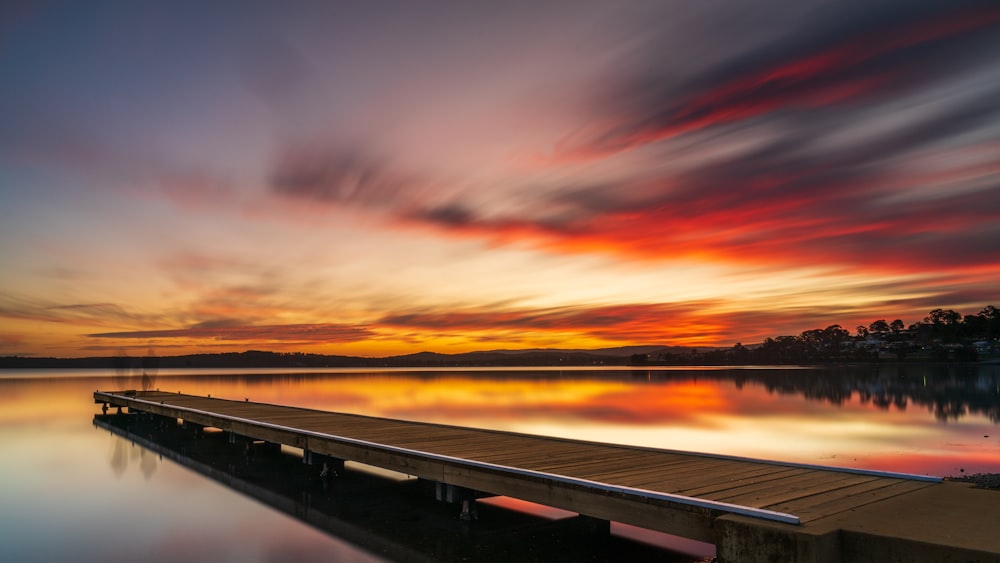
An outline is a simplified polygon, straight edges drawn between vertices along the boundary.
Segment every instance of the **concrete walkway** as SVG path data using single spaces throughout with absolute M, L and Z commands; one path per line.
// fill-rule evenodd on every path
M 1000 563 L 1000 491 L 979 489 L 968 483 L 946 482 L 795 526 L 770 523 L 735 515 L 722 516 L 717 522 L 720 533 L 727 540 L 718 542 L 720 563 L 792 561 L 806 563 Z M 796 554 L 794 559 L 788 559 L 790 553 Z

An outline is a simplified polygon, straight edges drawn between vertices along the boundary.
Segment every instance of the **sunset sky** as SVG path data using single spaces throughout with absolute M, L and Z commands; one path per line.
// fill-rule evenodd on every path
M 67 356 L 265 350 L 372 356 L 537 347 L 594 348 L 634 344 L 730 346 L 838 323 L 850 330 L 879 318 L 914 323 L 939 306 L 973 315 L 1000 298 L 1000 2 L 906 0 L 756 1 L 248 2 L 18 1 L 0 3 L 0 355 Z

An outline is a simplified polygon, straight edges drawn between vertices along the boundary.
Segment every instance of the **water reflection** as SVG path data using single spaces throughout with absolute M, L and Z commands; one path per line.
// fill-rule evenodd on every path
M 344 371 L 287 374 L 277 373 L 203 375 L 187 384 L 179 386 L 174 378 L 160 379 L 163 389 L 189 392 L 237 390 L 251 396 L 251 400 L 279 399 L 301 405 L 336 404 L 374 415 L 369 409 L 401 418 L 426 415 L 426 404 L 441 403 L 449 410 L 446 416 L 463 418 L 486 407 L 497 418 L 532 416 L 535 412 L 559 412 L 569 417 L 613 421 L 653 422 L 699 410 L 718 409 L 740 412 L 740 405 L 723 400 L 707 383 L 729 383 L 742 392 L 746 386 L 761 388 L 769 393 L 787 395 L 845 408 L 855 402 L 882 410 L 904 410 L 912 404 L 926 409 L 941 421 L 956 421 L 967 415 L 980 415 L 1000 424 L 1000 365 L 921 365 L 917 366 L 854 366 L 823 368 L 769 369 L 720 368 L 716 369 L 566 370 L 471 371 L 467 370 L 412 371 Z M 119 388 L 137 387 L 145 377 L 115 378 Z M 650 397 L 649 389 L 670 385 L 670 394 Z
M 204 433 L 165 423 L 161 417 L 129 415 L 94 415 L 94 424 L 139 445 L 140 459 L 155 467 L 157 455 L 168 459 L 243 494 L 350 543 L 368 553 L 394 561 L 594 561 L 692 561 L 692 555 L 676 553 L 622 537 L 592 534 L 589 522 L 568 513 L 550 517 L 505 509 L 503 502 L 480 504 L 478 521 L 471 523 L 459 520 L 457 507 L 434 500 L 433 484 L 415 479 L 391 480 L 360 471 L 350 464 L 338 477 L 323 479 L 316 468 L 304 465 L 301 459 L 262 444 L 230 444 L 223 433 Z M 118 459 L 112 458 L 112 471 L 119 473 Z
M 1000 423 L 1000 366 L 953 365 L 919 366 L 896 365 L 892 366 L 841 367 L 796 372 L 731 370 L 719 376 L 730 378 L 740 387 L 748 382 L 759 383 L 771 392 L 798 395 L 810 401 L 823 401 L 835 405 L 843 405 L 856 397 L 861 404 L 869 404 L 881 410 L 896 409 L 905 410 L 910 403 L 926 408 L 942 421 L 957 420 L 969 414 L 983 415 L 995 423 Z
M 774 368 L 518 370 L 337 370 L 303 373 L 249 373 L 161 371 L 155 381 L 164 390 L 266 402 L 369 415 L 675 449 L 939 475 L 1000 470 L 1000 365 L 961 366 L 866 366 L 782 369 Z M 87 398 L 95 388 L 137 388 L 144 382 L 141 373 L 123 377 L 0 379 L 0 391 L 14 398 L 0 408 L 0 426 L 30 423 L 51 423 L 53 412 L 94 412 Z M 64 392 L 68 387 L 80 388 L 77 395 Z
M 797 369 L 737 368 L 624 370 L 331 370 L 298 374 L 292 370 L 202 371 L 161 369 L 146 383 L 165 390 L 268 402 L 371 415 L 656 447 L 940 475 L 1000 471 L 1000 366 L 926 366 L 908 365 Z M 158 458 L 152 452 L 92 427 L 92 416 L 101 410 L 91 399 L 95 389 L 143 388 L 141 363 L 125 372 L 70 370 L 0 372 L 0 541 L 7 561 L 71 560 L 85 552 L 88 559 L 105 561 L 256 560 L 368 561 L 368 556 L 308 526 L 232 494 L 230 489 Z M 107 546 L 107 537 L 118 537 L 113 547 Z
M 116 478 L 120 479 L 126 470 L 128 465 L 127 448 L 125 442 L 119 440 L 115 440 L 112 445 L 113 451 L 110 457 L 110 465 Z
M 824 368 L 715 368 L 543 370 L 376 370 L 297 373 L 214 374 L 191 377 L 167 376 L 158 380 L 165 390 L 284 404 L 369 415 L 671 449 L 699 451 L 780 460 L 939 475 L 1000 471 L 1000 433 L 994 429 L 1000 421 L 1000 365 L 880 366 L 861 365 Z

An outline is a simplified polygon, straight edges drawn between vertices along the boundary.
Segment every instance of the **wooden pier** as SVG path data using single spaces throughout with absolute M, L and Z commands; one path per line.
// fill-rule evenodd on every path
M 206 433 L 150 415 L 94 414 L 93 426 L 118 436 L 222 486 L 384 560 L 396 563 L 541 562 L 547 561 L 636 562 L 663 562 L 663 548 L 607 533 L 593 533 L 601 523 L 593 519 L 565 514 L 553 517 L 512 510 L 486 502 L 476 502 L 478 517 L 474 523 L 459 521 L 455 505 L 435 501 L 435 483 L 417 479 L 387 479 L 384 474 L 361 465 L 349 464 L 334 478 L 320 479 L 318 467 L 306 465 L 288 452 L 281 453 L 265 443 L 226 444 L 228 437 L 223 432 Z
M 720 561 L 877 561 L 881 560 L 938 561 L 942 556 L 961 561 L 1000 561 L 1000 541 L 995 533 L 974 533 L 983 524 L 1000 530 L 1000 493 L 978 490 L 932 477 L 788 463 L 571 440 L 329 412 L 285 406 L 154 391 L 94 392 L 94 402 L 178 419 L 201 426 L 218 428 L 238 436 L 301 448 L 305 459 L 334 464 L 347 459 L 439 482 L 442 497 L 467 503 L 478 496 L 502 495 L 553 506 L 603 520 L 615 521 L 717 544 Z M 932 523 L 919 521 L 917 508 L 935 504 Z M 958 502 L 964 514 L 941 514 L 942 507 Z M 936 521 L 957 519 L 968 522 L 950 526 Z M 909 521 L 893 522 L 895 513 Z

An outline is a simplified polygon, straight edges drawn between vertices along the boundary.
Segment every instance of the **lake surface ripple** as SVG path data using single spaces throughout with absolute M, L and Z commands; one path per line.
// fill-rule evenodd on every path
M 628 552 L 630 559 L 690 561 L 706 555 L 704 546 L 673 543 L 676 555 L 625 537 L 658 543 L 639 532 L 617 529 L 614 538 L 597 544 L 580 522 L 556 511 L 504 501 L 482 506 L 487 516 L 469 528 L 450 516 L 453 508 L 427 499 L 412 480 L 364 476 L 351 466 L 354 478 L 323 485 L 307 467 L 287 455 L 274 457 L 235 452 L 209 435 L 200 439 L 139 428 L 109 426 L 90 397 L 94 390 L 155 389 L 413 420 L 662 448 L 945 476 L 1000 471 L 1000 365 L 907 365 L 816 368 L 486 369 L 396 370 L 187 370 L 124 372 L 33 370 L 0 372 L 0 540 L 10 561 L 98 560 L 103 561 L 243 561 L 520 560 L 613 560 Z

